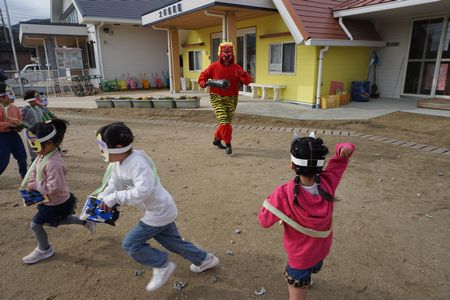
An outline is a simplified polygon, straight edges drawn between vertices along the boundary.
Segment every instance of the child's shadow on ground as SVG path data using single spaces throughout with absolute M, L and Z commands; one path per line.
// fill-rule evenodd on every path
M 280 150 L 272 149 L 266 149 L 247 147 L 233 147 L 233 152 L 232 157 L 236 158 L 245 157 L 263 158 L 268 159 L 277 159 L 284 158 L 288 153 L 289 152 Z
M 56 253 L 55 258 L 64 262 L 85 266 L 85 269 L 90 268 L 106 267 L 111 266 L 113 261 L 116 267 L 123 268 L 130 268 L 130 261 L 126 253 L 121 249 L 122 241 L 122 237 L 102 236 L 95 236 L 82 245 L 76 247 L 76 249 L 70 249 L 65 251 L 61 250 Z

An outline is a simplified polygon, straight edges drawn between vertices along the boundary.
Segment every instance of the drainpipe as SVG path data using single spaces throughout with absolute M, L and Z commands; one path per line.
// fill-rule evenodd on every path
M 100 70 L 100 75 L 104 80 L 104 73 L 102 57 L 101 48 L 101 43 L 99 30 L 104 26 L 104 22 L 101 22 L 99 26 L 97 27 L 96 28 L 96 33 L 97 49 L 99 62 Z
M 170 33 L 169 29 L 165 28 L 155 27 L 157 26 L 153 26 L 151 27 L 155 30 L 163 30 L 167 32 L 168 46 L 168 54 L 169 74 L 169 91 L 172 95 L 173 94 L 175 93 L 173 81 L 172 62 L 171 53 L 170 54 L 171 44 L 171 40 Z M 175 45 L 178 47 L 179 47 L 179 45 Z
M 205 15 L 213 17 L 218 17 L 222 18 L 222 41 L 227 41 L 227 34 L 228 34 L 227 30 L 226 13 L 222 14 L 218 13 L 214 13 L 206 11 L 204 11 Z
M 319 62 L 318 71 L 317 85 L 316 98 L 316 102 L 314 106 L 314 109 L 318 109 L 320 106 L 320 102 L 321 90 L 322 82 L 323 66 L 323 62 L 325 55 L 325 53 L 329 50 L 329 46 L 326 46 L 320 50 Z
M 341 16 L 339 19 L 339 24 L 347 36 L 350 40 L 354 40 L 352 35 L 348 29 L 343 22 L 343 18 Z

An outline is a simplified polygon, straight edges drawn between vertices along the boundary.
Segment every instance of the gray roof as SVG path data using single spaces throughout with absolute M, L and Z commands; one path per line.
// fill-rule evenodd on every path
M 166 6 L 181 1 L 179 0 L 74 0 L 80 12 L 83 17 L 114 18 L 140 20 L 142 15 L 150 11 L 153 11 Z

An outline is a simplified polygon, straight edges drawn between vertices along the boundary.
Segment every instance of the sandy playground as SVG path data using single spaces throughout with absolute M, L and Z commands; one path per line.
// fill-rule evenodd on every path
M 151 271 L 133 262 L 120 247 L 125 234 L 140 218 L 141 212 L 131 207 L 123 207 L 117 227 L 99 224 L 96 236 L 91 236 L 84 228 L 72 226 L 47 229 L 56 255 L 34 265 L 24 265 L 20 259 L 35 247 L 35 241 L 28 227 L 36 208 L 22 206 L 18 192 L 19 178 L 16 163 L 12 160 L 5 174 L 0 177 L 0 299 L 287 299 L 287 289 L 282 274 L 286 262 L 282 244 L 282 228 L 277 225 L 267 230 L 261 228 L 257 221 L 257 214 L 265 197 L 278 185 L 294 176 L 289 167 L 289 149 L 292 132 L 235 128 L 233 145 L 234 155 L 227 158 L 224 152 L 212 146 L 213 128 L 205 126 L 215 122 L 211 111 L 139 110 L 79 110 L 61 109 L 54 112 L 72 122 L 63 145 L 70 151 L 65 158 L 69 171 L 68 180 L 71 189 L 79 199 L 78 213 L 89 193 L 99 186 L 105 167 L 95 144 L 95 130 L 106 123 L 123 118 L 136 122 L 127 122 L 136 135 L 135 148 L 144 150 L 155 160 L 162 183 L 175 198 L 179 212 L 177 223 L 183 237 L 216 254 L 221 261 L 219 267 L 201 274 L 190 273 L 188 262 L 176 255 L 170 255 L 178 267 L 169 283 L 151 295 L 144 289 L 151 276 Z M 359 137 L 348 137 L 325 135 L 324 140 L 331 149 L 336 142 L 348 140 L 356 144 L 357 150 L 337 191 L 334 219 L 334 244 L 321 272 L 314 279 L 314 285 L 310 290 L 310 299 L 450 299 L 450 156 L 373 141 Z M 276 128 L 302 127 L 345 130 L 450 148 L 450 119 L 402 113 L 396 113 L 366 122 L 308 122 L 240 115 L 236 117 L 235 125 L 242 124 Z M 154 119 L 196 122 L 204 125 L 145 124 L 141 121 Z M 187 286 L 177 292 L 172 286 L 179 281 L 187 282 Z M 262 296 L 255 295 L 263 286 L 267 292 Z

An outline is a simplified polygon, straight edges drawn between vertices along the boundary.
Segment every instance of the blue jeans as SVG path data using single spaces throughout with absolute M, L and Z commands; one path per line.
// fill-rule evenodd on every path
M 23 178 L 26 174 L 27 170 L 27 158 L 26 151 L 23 144 L 22 140 L 19 134 L 15 131 L 11 131 L 7 132 L 0 132 L 0 175 L 5 171 L 9 163 L 11 153 L 17 161 L 19 169 L 20 176 Z
M 147 266 L 160 268 L 165 266 L 168 261 L 168 254 L 151 247 L 147 242 L 149 240 L 153 238 L 165 248 L 172 252 L 176 253 L 198 266 L 205 260 L 207 253 L 193 244 L 182 239 L 174 222 L 164 226 L 158 227 L 150 226 L 140 221 L 132 230 L 128 232 L 123 241 L 122 247 L 133 259 L 139 263 Z

